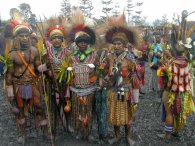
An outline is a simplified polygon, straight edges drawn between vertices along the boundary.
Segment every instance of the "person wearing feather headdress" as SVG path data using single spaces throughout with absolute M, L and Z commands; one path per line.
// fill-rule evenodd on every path
M 17 119 L 17 123 L 19 127 L 25 127 L 27 120 L 28 112 L 33 106 L 35 109 L 36 126 L 40 126 L 44 129 L 44 133 L 49 139 L 50 137 L 48 133 L 47 120 L 46 115 L 43 106 L 40 89 L 39 91 L 38 87 L 38 83 L 37 78 L 38 74 L 34 71 L 36 70 L 40 72 L 41 62 L 39 59 L 39 54 L 38 49 L 32 46 L 30 40 L 31 29 L 27 23 L 21 22 L 14 20 L 15 21 L 10 23 L 12 23 L 10 32 L 12 32 L 13 45 L 8 55 L 8 60 L 9 64 L 7 64 L 7 71 L 5 76 L 6 80 L 6 91 L 8 99 L 12 106 L 12 112 L 16 115 Z
M 158 70 L 158 75 L 163 76 L 165 76 L 167 79 L 166 85 L 162 96 L 163 106 L 162 116 L 162 120 L 165 124 L 164 127 L 164 131 L 165 133 L 157 135 L 159 136 L 159 137 L 167 139 L 171 138 L 171 135 L 176 136 L 180 136 L 178 135 L 181 130 L 185 126 L 187 121 L 187 117 L 194 112 L 195 112 L 195 108 L 193 100 L 191 88 L 190 83 L 191 77 L 189 67 L 189 51 L 188 49 L 192 47 L 190 43 L 192 41 L 188 38 L 186 38 L 186 20 L 183 16 L 186 13 L 182 13 L 182 21 L 180 25 L 181 26 L 177 26 L 173 25 L 171 37 L 171 49 L 172 55 L 173 57 L 169 60 L 169 64 Z
M 69 125 L 70 100 L 69 86 L 70 82 L 67 80 L 69 80 L 69 76 L 72 72 L 68 70 L 67 69 L 69 62 L 69 56 L 71 52 L 67 47 L 66 41 L 68 32 L 67 25 L 65 18 L 58 16 L 60 17 L 51 17 L 47 22 L 49 26 L 47 29 L 47 33 L 46 35 L 48 39 L 46 43 L 47 50 L 46 53 L 46 63 L 48 70 L 47 75 L 50 77 L 48 77 L 46 82 L 47 86 L 47 90 L 49 94 L 50 97 L 55 96 L 55 98 L 54 99 L 50 98 L 52 103 L 49 107 L 50 112 L 51 116 L 53 111 L 56 114 L 53 118 L 58 117 L 59 113 L 60 117 L 54 120 L 61 120 L 64 127 L 67 131 L 71 132 L 71 129 Z M 55 133 L 55 121 L 52 126 L 52 131 L 54 135 Z M 65 111 L 66 107 L 69 107 L 69 109 Z M 60 112 L 55 112 L 56 110 Z
M 120 142 L 120 127 L 125 126 L 126 141 L 129 145 L 133 143 L 130 136 L 130 126 L 132 122 L 134 115 L 135 110 L 137 106 L 139 97 L 139 81 L 135 73 L 136 69 L 136 65 L 130 54 L 128 49 L 129 45 L 136 47 L 138 37 L 136 31 L 132 28 L 127 26 L 124 14 L 116 18 L 112 17 L 108 17 L 107 24 L 108 28 L 105 37 L 107 43 L 111 43 L 113 47 L 109 56 L 109 84 L 110 86 L 108 92 L 108 122 L 114 126 L 115 138 L 108 141 L 112 144 Z
M 81 138 L 85 139 L 90 140 L 93 138 L 91 134 L 93 117 L 94 103 L 95 99 L 94 96 L 96 89 L 96 76 L 94 75 L 96 54 L 91 46 L 94 45 L 96 41 L 96 36 L 94 31 L 90 26 L 86 24 L 85 18 L 80 10 L 75 10 L 72 14 L 71 20 L 72 26 L 69 36 L 70 40 L 68 41 L 73 44 L 72 47 L 73 53 L 71 57 L 72 65 L 71 69 L 73 70 L 74 81 L 70 87 L 71 93 L 71 104 L 72 102 L 71 111 L 71 124 L 74 129 L 74 133 L 75 133 L 77 138 Z

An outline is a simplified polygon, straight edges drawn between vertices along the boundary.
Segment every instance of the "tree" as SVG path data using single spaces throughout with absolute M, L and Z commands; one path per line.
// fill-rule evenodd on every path
M 118 0 L 115 4 L 113 14 L 113 16 L 118 16 L 120 13 L 119 8 L 120 8 Z
M 161 20 L 159 19 L 155 19 L 153 23 L 154 27 L 162 26 L 161 25 Z
M 71 11 L 71 5 L 69 0 L 63 0 L 62 4 L 61 2 L 61 7 L 63 7 L 59 10 L 61 10 L 61 14 L 67 18 L 69 20 L 70 19 Z
M 142 13 L 140 6 L 144 5 L 143 4 L 143 2 L 139 2 L 135 3 L 135 5 L 132 4 L 132 0 L 128 0 L 127 3 L 128 20 L 128 23 L 134 23 L 136 25 L 143 25 L 141 24 L 145 23 L 145 19 L 141 17 L 141 13 Z M 134 10 L 135 9 L 137 10 Z
M 87 17 L 91 18 L 92 14 L 91 11 L 92 11 L 94 7 L 92 5 L 92 1 L 90 0 L 80 0 L 80 7 L 79 7 L 86 17 Z
M 28 22 L 31 26 L 32 30 L 36 31 L 36 21 L 37 23 L 36 15 L 32 13 L 29 19 L 28 18 Z
M 142 11 L 140 10 L 141 8 L 139 7 L 143 5 L 143 2 L 138 2 L 135 4 L 138 10 L 135 11 L 135 18 L 137 19 L 134 20 L 136 25 L 141 25 L 142 20 L 143 20 L 141 16 Z
M 167 15 L 163 15 L 161 19 L 156 19 L 153 23 L 154 26 L 156 27 L 161 26 L 165 26 L 168 22 Z
M 167 24 L 168 23 L 168 19 L 166 14 L 165 13 L 162 17 L 162 20 L 161 25 L 163 26 Z
M 92 16 L 92 12 L 91 12 L 93 9 L 94 8 L 92 4 L 92 1 L 90 0 L 89 2 L 89 6 L 88 17 L 91 18 Z
M 102 6 L 103 4 L 102 12 L 106 15 L 102 17 L 107 17 L 111 10 L 113 9 L 111 5 L 112 4 L 112 0 L 102 0 Z
M 140 25 L 141 23 L 141 16 L 137 15 L 133 15 L 132 18 L 132 22 L 136 25 Z
M 127 0 L 127 7 L 126 12 L 127 10 L 127 15 L 128 23 L 132 22 L 131 21 L 131 17 L 134 6 L 135 7 L 132 3 L 132 0 Z
M 23 3 L 19 5 L 20 11 L 20 12 L 23 16 L 25 22 L 28 22 L 33 30 L 36 31 L 36 24 L 37 20 L 36 19 L 36 15 L 33 13 L 32 13 L 30 5 L 26 3 Z
M 24 17 L 24 21 L 28 22 L 29 17 L 30 19 L 31 14 L 32 14 L 30 5 L 26 3 L 23 3 L 19 5 L 20 11 Z

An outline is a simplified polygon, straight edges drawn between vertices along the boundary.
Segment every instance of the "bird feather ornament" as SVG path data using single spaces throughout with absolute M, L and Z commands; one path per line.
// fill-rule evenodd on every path
M 106 22 L 107 26 L 111 27 L 115 26 L 122 27 L 126 27 L 127 26 L 125 14 L 123 13 L 124 14 L 117 16 L 119 17 L 108 17 Z
M 41 24 L 43 25 L 43 29 L 44 29 L 46 33 L 47 31 L 47 36 L 50 37 L 49 35 L 52 30 L 57 29 L 61 30 L 63 34 L 64 37 L 66 37 L 68 32 L 69 27 L 69 23 L 68 22 L 64 16 L 52 16 L 48 19 L 47 20 L 46 16 L 44 16 L 45 18 L 46 23 Z
M 83 14 L 81 10 L 80 9 L 76 9 L 76 10 L 72 12 L 71 17 L 71 22 L 73 26 L 76 25 L 80 24 L 84 24 L 85 23 L 85 19 Z

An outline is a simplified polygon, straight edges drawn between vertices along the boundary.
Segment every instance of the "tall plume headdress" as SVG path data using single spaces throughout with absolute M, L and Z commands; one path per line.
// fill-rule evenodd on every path
M 123 14 L 117 17 L 108 17 L 106 23 L 106 30 L 105 36 L 106 42 L 110 43 L 114 43 L 112 42 L 117 39 L 122 40 L 125 44 L 130 43 L 135 47 L 138 45 L 138 40 L 139 38 L 138 33 L 135 27 L 134 28 L 127 25 L 127 24 L 124 12 Z
M 62 38 L 66 38 L 68 33 L 68 23 L 64 17 L 60 16 L 56 17 L 57 16 L 52 16 L 54 17 L 51 17 L 48 19 L 45 17 L 47 24 L 48 25 L 43 27 L 46 27 L 46 35 L 49 39 L 50 38 L 55 35 L 58 35 L 64 37 Z
M 88 25 L 83 14 L 81 10 L 77 9 L 76 10 L 72 12 L 71 20 L 72 28 L 69 35 L 69 40 L 70 38 L 69 42 L 71 43 L 75 42 L 76 44 L 81 41 L 84 40 L 89 43 L 89 44 L 94 45 L 96 41 L 96 36 L 94 31 L 91 27 L 91 26 Z

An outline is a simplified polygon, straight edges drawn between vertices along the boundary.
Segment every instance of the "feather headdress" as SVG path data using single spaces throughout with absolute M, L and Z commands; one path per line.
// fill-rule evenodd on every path
M 136 29 L 138 28 L 128 26 L 126 20 L 124 12 L 123 14 L 117 17 L 108 17 L 106 23 L 106 30 L 105 36 L 106 42 L 111 43 L 116 39 L 120 39 L 124 41 L 126 43 L 130 43 L 134 46 L 136 47 L 138 44 L 138 40 L 139 38 L 137 30 Z
M 69 35 L 70 41 L 69 39 L 70 43 L 74 42 L 78 43 L 79 41 L 84 40 L 88 42 L 90 44 L 94 45 L 96 40 L 96 36 L 95 33 L 92 28 L 89 27 L 86 23 L 85 18 L 81 10 L 77 9 L 76 10 L 72 12 L 71 19 L 72 28 Z
M 68 23 L 65 18 L 61 16 L 55 17 L 54 16 L 48 19 L 45 17 L 47 24 L 47 28 L 46 32 L 47 32 L 46 36 L 50 38 L 54 35 L 59 35 L 64 37 L 65 38 L 67 37 L 68 31 L 67 32 L 68 28 Z M 45 25 L 44 27 L 46 27 Z
M 21 32 L 25 32 L 30 34 L 31 33 L 31 29 L 28 23 L 24 22 L 23 15 L 18 11 L 20 10 L 18 10 L 14 8 L 15 9 L 12 9 L 10 13 L 11 19 L 5 27 L 4 31 L 4 35 L 6 39 L 6 44 L 5 55 L 6 57 L 9 53 L 11 49 L 11 48 L 15 48 L 16 44 L 20 44 L 18 43 L 18 39 L 12 39 L 14 38 Z

